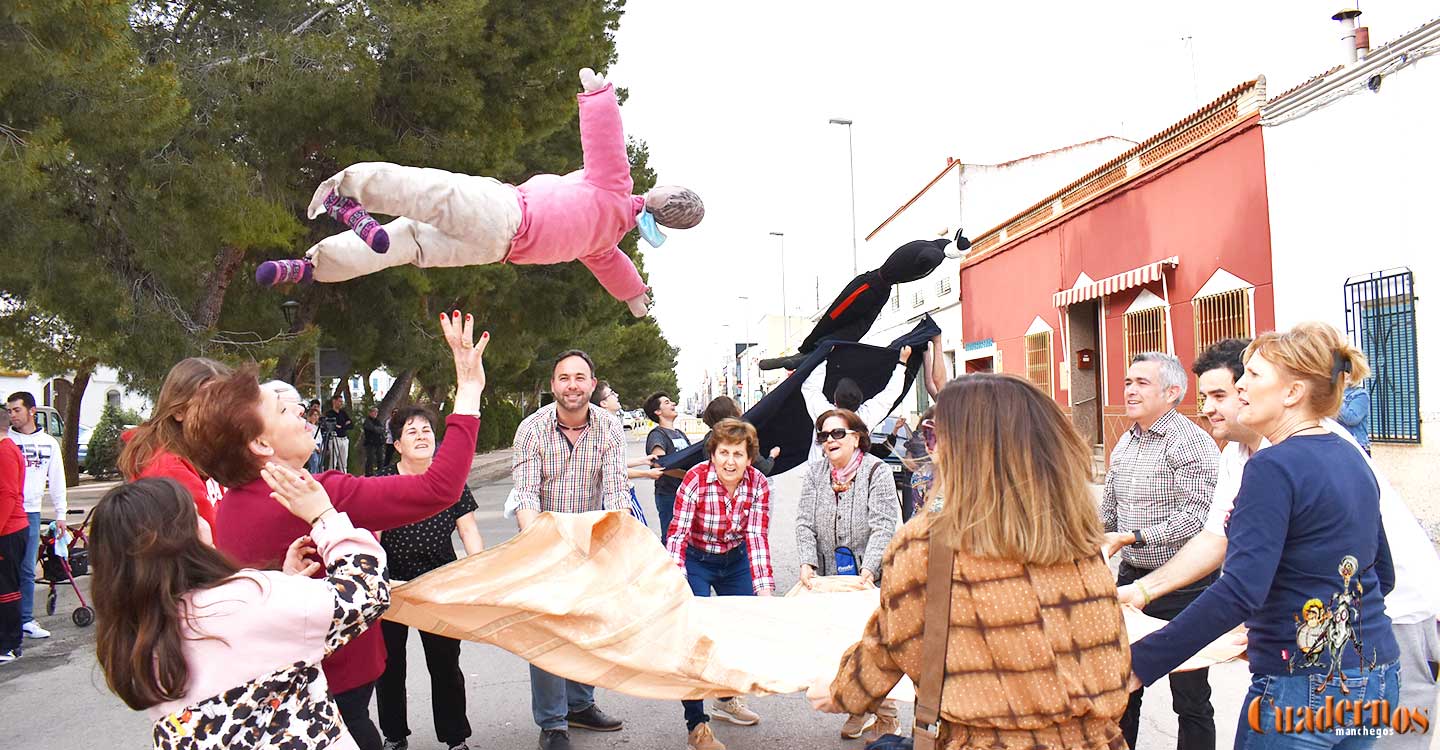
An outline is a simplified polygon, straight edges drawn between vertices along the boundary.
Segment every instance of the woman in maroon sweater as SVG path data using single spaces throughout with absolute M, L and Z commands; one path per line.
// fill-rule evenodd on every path
M 229 488 L 219 506 L 214 537 L 216 547 L 246 567 L 279 569 L 290 544 L 308 532 L 308 526 L 271 499 L 269 489 L 259 470 L 270 461 L 301 471 L 315 448 L 299 406 L 281 401 L 273 390 L 261 388 L 252 367 L 207 383 L 192 402 L 183 423 L 187 455 L 201 469 Z M 455 359 L 457 386 L 453 413 L 448 417 L 446 439 L 424 474 L 381 477 L 356 477 L 336 470 L 317 475 L 338 512 L 347 514 L 356 526 L 377 532 L 415 523 L 451 506 L 464 488 L 473 457 L 485 378 L 482 356 L 489 339 L 487 332 L 473 343 L 473 317 L 456 312 L 441 316 L 441 326 Z M 385 664 L 384 644 L 378 627 L 367 631 L 323 661 L 323 666 L 346 727 L 362 749 L 380 750 L 382 741 L 369 715 L 370 696 Z

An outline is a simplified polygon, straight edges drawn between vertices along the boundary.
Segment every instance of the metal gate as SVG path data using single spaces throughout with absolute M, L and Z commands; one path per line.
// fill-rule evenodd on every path
M 1351 341 L 1366 354 L 1373 374 L 1366 383 L 1371 399 L 1370 434 L 1373 442 L 1420 443 L 1419 388 L 1415 304 L 1412 272 L 1407 268 L 1398 268 L 1350 278 L 1344 286 L 1346 331 Z

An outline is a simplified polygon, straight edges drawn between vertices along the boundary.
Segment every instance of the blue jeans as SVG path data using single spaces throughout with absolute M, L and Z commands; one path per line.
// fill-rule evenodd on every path
M 691 546 L 686 549 L 686 575 L 694 595 L 698 597 L 709 597 L 713 588 L 717 596 L 754 596 L 754 591 L 747 549 L 742 545 L 727 553 L 719 554 L 708 553 Z M 682 700 L 687 730 L 693 730 L 698 724 L 710 721 L 702 700 Z
M 1392 710 L 1405 709 L 1399 703 L 1399 662 L 1391 662 L 1371 670 L 1345 669 L 1340 677 L 1322 686 L 1324 675 L 1253 675 L 1251 685 L 1246 695 L 1237 727 L 1234 744 L 1235 750 L 1280 750 L 1322 748 L 1337 748 L 1343 750 L 1360 750 L 1373 747 L 1377 735 L 1348 735 L 1336 733 L 1341 727 L 1288 732 L 1276 730 L 1277 712 L 1292 708 L 1319 712 L 1329 704 L 1333 709 L 1325 712 L 1325 716 L 1344 715 L 1344 729 L 1355 726 L 1349 710 L 1334 710 L 1334 706 L 1350 705 L 1352 701 L 1388 701 Z M 1256 715 L 1260 732 L 1250 726 L 1251 705 L 1258 700 Z M 1362 728 L 1370 729 L 1371 709 L 1363 709 Z M 1341 691 L 1341 680 L 1349 693 Z
M 543 730 L 567 728 L 566 713 L 582 711 L 594 705 L 594 687 L 565 679 L 530 665 L 533 720 Z
M 24 557 L 21 561 L 20 580 L 20 621 L 22 625 L 35 620 L 33 616 L 35 569 L 39 549 L 40 533 L 40 512 L 27 513 L 29 524 Z
M 656 491 L 654 498 L 660 524 L 660 536 L 663 543 L 667 541 L 673 514 L 676 497 L 675 493 L 663 494 Z

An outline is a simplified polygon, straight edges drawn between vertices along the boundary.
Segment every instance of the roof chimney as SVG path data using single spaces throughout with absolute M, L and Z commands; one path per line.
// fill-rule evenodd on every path
M 1350 64 L 1365 59 L 1369 51 L 1369 32 L 1368 27 L 1357 27 L 1355 19 L 1362 14 L 1359 9 L 1347 8 L 1332 15 L 1332 19 L 1341 23 L 1343 28 L 1342 38 Z

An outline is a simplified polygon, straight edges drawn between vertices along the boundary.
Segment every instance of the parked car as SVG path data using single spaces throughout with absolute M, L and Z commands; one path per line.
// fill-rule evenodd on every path
M 88 452 L 88 445 L 94 428 L 81 425 L 77 432 L 78 437 L 77 454 L 77 462 L 80 467 L 84 468 Z
M 632 412 L 626 411 L 622 411 L 620 415 L 623 428 L 626 430 L 631 430 L 635 428 L 636 424 L 635 418 Z

